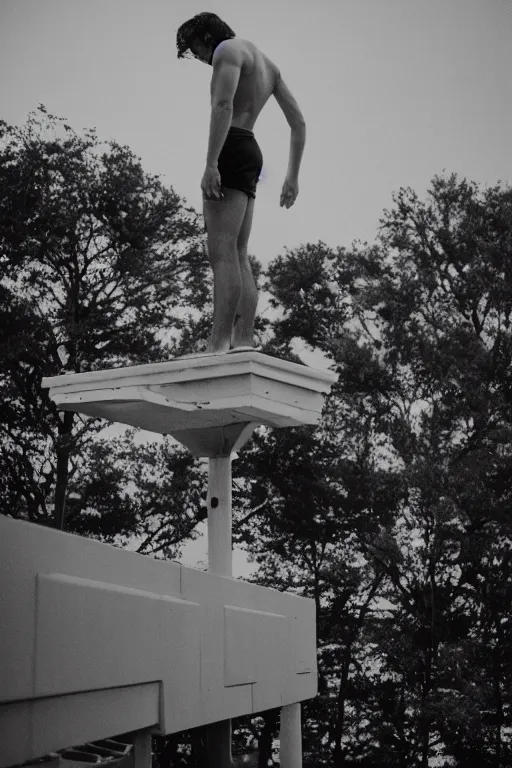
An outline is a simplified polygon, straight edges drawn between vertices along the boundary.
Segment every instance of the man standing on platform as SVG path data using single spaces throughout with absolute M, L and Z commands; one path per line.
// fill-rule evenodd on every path
M 215 14 L 204 12 L 183 23 L 177 33 L 178 58 L 184 58 L 188 50 L 199 60 L 213 67 L 211 86 L 211 117 L 206 167 L 201 183 L 203 195 L 203 209 L 208 241 L 209 260 L 214 274 L 214 303 L 213 326 L 208 347 L 208 353 L 223 353 L 254 349 L 254 327 L 258 295 L 248 256 L 248 242 L 252 224 L 256 187 L 263 164 L 262 154 L 252 131 L 258 117 L 271 95 L 275 97 L 291 129 L 289 163 L 280 198 L 281 207 L 291 208 L 298 195 L 298 175 L 305 142 L 305 121 L 297 103 L 282 79 L 278 67 L 250 41 L 236 37 L 234 31 Z

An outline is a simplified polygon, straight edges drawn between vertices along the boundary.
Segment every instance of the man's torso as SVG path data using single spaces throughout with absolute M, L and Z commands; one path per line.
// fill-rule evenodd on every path
M 232 45 L 236 44 L 242 55 L 242 67 L 239 81 L 233 101 L 233 112 L 231 126 L 237 127 L 252 131 L 259 115 L 274 90 L 279 72 L 275 64 L 251 42 L 237 37 L 226 42 Z

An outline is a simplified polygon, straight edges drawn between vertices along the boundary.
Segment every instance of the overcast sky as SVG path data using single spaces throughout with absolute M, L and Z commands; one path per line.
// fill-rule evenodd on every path
M 270 101 L 253 130 L 264 155 L 264 178 L 258 186 L 250 250 L 265 265 L 285 250 L 309 242 L 348 247 L 356 239 L 373 243 L 383 209 L 392 207 L 392 192 L 410 185 L 422 198 L 434 174 L 454 172 L 483 186 L 512 181 L 512 4 L 510 0 L 223 0 L 214 2 L 186 0 L 0 0 L 0 119 L 21 126 L 41 102 L 49 112 L 65 119 L 78 132 L 95 126 L 99 140 L 115 140 L 132 148 L 149 174 L 157 174 L 193 207 L 202 212 L 200 183 L 205 166 L 210 116 L 209 89 L 212 68 L 194 60 L 177 60 L 174 34 L 183 22 L 201 11 L 214 11 L 242 38 L 250 39 L 275 61 L 307 120 L 307 141 L 299 179 L 299 198 L 290 210 L 279 208 L 279 197 L 288 162 L 289 128 L 275 100 Z M 191 564 L 205 559 L 205 539 L 188 547 L 182 561 Z M 246 572 L 239 556 L 235 556 L 235 576 Z

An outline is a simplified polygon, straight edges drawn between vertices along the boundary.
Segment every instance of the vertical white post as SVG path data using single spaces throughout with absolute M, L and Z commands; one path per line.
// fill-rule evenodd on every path
M 134 756 L 133 764 L 135 768 L 152 768 L 152 743 L 151 734 L 143 730 L 133 734 Z
M 301 706 L 299 702 L 281 707 L 280 740 L 280 762 L 281 768 L 302 768 L 302 747 L 301 724 Z
M 232 577 L 232 485 L 231 456 L 209 459 L 208 493 L 207 497 L 208 511 L 208 571 L 220 575 Z M 208 749 L 211 765 L 217 768 L 231 768 L 232 764 L 231 743 L 231 721 L 227 719 L 208 726 Z
M 209 463 L 209 476 L 207 502 L 208 506 L 208 571 L 220 575 L 232 577 L 232 485 L 231 456 L 218 458 L 210 458 Z

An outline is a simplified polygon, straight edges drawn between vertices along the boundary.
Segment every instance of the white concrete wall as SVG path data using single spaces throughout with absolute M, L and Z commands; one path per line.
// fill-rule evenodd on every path
M 311 698 L 317 694 L 315 605 L 314 601 L 145 556 L 68 533 L 0 516 L 0 768 L 40 756 L 50 751 L 128 731 L 155 726 L 154 733 L 166 734 Z

